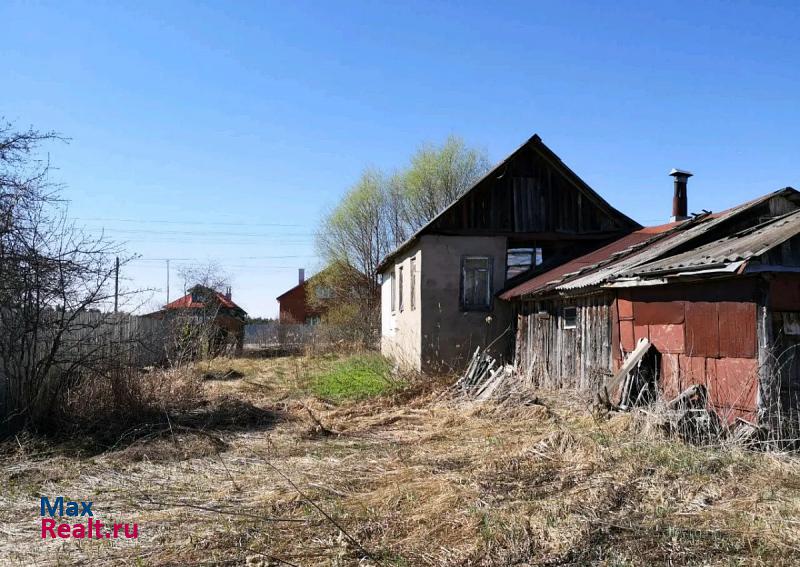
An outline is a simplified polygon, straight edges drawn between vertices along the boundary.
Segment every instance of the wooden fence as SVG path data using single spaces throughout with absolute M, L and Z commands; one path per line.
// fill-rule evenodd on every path
M 0 352 L 4 353 L 5 364 L 0 366 L 0 415 L 5 415 L 12 385 L 9 376 L 26 376 L 38 365 L 45 363 L 52 353 L 54 341 L 60 342 L 52 361 L 53 367 L 71 371 L 95 364 L 112 364 L 116 366 L 139 368 L 161 364 L 166 361 L 166 346 L 168 342 L 168 328 L 164 321 L 126 314 L 112 314 L 97 312 L 87 312 L 67 316 L 55 311 L 46 314 L 42 319 L 51 318 L 50 322 L 44 321 L 37 330 L 34 340 L 29 330 L 27 334 L 14 324 L 14 313 L 6 310 L 0 320 Z
M 305 346 L 315 339 L 315 326 L 296 324 L 283 324 L 275 322 L 271 323 L 250 324 L 245 326 L 245 348 L 296 347 Z

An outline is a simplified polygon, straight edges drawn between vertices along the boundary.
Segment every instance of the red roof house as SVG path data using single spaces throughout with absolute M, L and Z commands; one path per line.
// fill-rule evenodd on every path
M 244 338 L 244 328 L 246 321 L 247 313 L 231 299 L 230 290 L 223 293 L 202 285 L 196 285 L 188 290 L 187 294 L 167 304 L 160 310 L 144 316 L 158 319 L 173 320 L 180 318 L 192 323 L 204 323 L 211 322 L 217 331 L 214 337 L 214 350 L 218 350 L 226 344 L 234 344 L 237 351 L 242 350 Z

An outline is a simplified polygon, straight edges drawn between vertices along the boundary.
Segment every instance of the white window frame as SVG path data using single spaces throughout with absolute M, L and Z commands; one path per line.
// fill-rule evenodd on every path
M 416 257 L 412 257 L 410 260 L 410 268 L 409 272 L 410 284 L 410 294 L 409 298 L 410 310 L 415 310 L 416 308 Z
M 404 279 L 403 274 L 404 268 L 401 264 L 398 268 L 398 307 L 400 312 L 404 312 Z
M 395 279 L 394 271 L 388 275 L 389 279 L 389 283 L 391 299 L 391 312 L 394 313 L 396 312 L 396 294 L 395 283 L 396 277 Z

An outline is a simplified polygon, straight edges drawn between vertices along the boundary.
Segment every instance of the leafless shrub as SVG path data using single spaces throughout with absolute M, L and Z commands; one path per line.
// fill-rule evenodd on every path
M 104 375 L 117 364 L 109 358 L 106 341 L 91 340 L 113 315 L 108 308 L 113 302 L 112 276 L 114 272 L 114 256 L 120 251 L 102 237 L 96 238 L 85 234 L 68 220 L 65 207 L 58 197 L 58 188 L 48 180 L 49 164 L 37 159 L 36 151 L 41 144 L 60 139 L 57 135 L 33 130 L 15 131 L 10 124 L 0 124 L 0 408 L 7 417 L 0 427 L 8 433 L 27 426 L 36 428 L 44 425 L 62 401 L 66 391 L 90 376 Z
M 119 368 L 115 372 L 84 381 L 68 391 L 64 404 L 54 415 L 62 427 L 77 426 L 76 420 L 80 419 L 80 427 L 85 431 L 97 431 L 109 429 L 119 432 L 138 424 L 163 421 L 165 415 L 182 411 L 188 411 L 203 402 L 203 389 L 198 376 L 184 368 L 158 369 L 147 371 L 138 371 L 132 368 Z

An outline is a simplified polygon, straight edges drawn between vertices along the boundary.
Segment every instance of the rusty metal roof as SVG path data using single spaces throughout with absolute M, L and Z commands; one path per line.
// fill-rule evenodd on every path
M 780 216 L 751 228 L 715 241 L 680 254 L 639 266 L 634 269 L 619 274 L 620 277 L 646 277 L 650 275 L 662 275 L 713 268 L 721 269 L 733 263 L 740 263 L 760 255 L 800 233 L 800 210 Z
M 795 197 L 799 194 L 794 189 L 786 188 L 760 197 L 716 214 L 707 213 L 686 221 L 641 229 L 606 246 L 534 277 L 501 294 L 502 299 L 514 299 L 522 296 L 561 291 L 565 292 L 598 286 L 624 278 L 650 275 L 655 276 L 658 269 L 667 269 L 674 263 L 700 262 L 700 258 L 690 259 L 699 253 L 715 257 L 723 257 L 727 246 L 730 256 L 747 254 L 748 249 L 765 250 L 789 238 L 800 231 L 800 211 L 795 211 L 734 235 L 730 235 L 710 243 L 670 257 L 669 252 L 692 242 L 727 221 L 778 195 Z M 735 246 L 730 243 L 735 239 L 743 241 Z M 776 242 L 764 249 L 767 242 Z M 640 268 L 649 268 L 646 273 Z
M 554 287 L 589 270 L 597 269 L 602 264 L 624 256 L 660 235 L 671 227 L 664 224 L 664 231 L 655 230 L 661 227 L 648 227 L 625 236 L 601 248 L 558 266 L 501 293 L 500 297 L 507 300 L 527 294 L 540 292 Z

